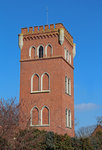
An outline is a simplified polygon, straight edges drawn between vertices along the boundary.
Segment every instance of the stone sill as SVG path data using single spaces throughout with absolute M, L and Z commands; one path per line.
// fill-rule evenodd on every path
M 66 95 L 70 96 L 72 95 L 65 92 Z
M 49 90 L 43 90 L 41 91 L 31 91 L 31 94 L 42 93 L 49 93 L 51 91 Z
M 72 129 L 72 127 L 71 127 L 67 127 L 65 128 Z
M 51 125 L 47 124 L 49 125 L 46 124 L 44 125 L 29 125 L 32 127 L 49 127 Z

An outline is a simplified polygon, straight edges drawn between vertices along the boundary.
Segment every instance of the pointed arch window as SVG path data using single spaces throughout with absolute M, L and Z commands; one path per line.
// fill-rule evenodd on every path
M 71 112 L 69 108 L 68 115 L 68 127 L 71 128 Z
M 50 79 L 49 74 L 45 72 L 45 73 L 42 74 L 41 79 L 41 91 L 49 91 L 50 89 Z
M 66 108 L 66 127 L 68 127 L 68 110 Z
M 39 110 L 35 105 L 31 110 L 31 126 L 35 126 L 39 125 Z
M 70 50 L 68 50 L 65 48 L 64 47 L 65 53 L 65 60 L 71 64 L 71 53 L 68 51 Z
M 66 59 L 66 52 L 67 54 L 66 48 L 64 48 L 65 56 L 65 61 Z
M 71 128 L 71 112 L 69 108 L 69 111 L 66 107 L 66 127 Z
M 68 63 L 69 57 L 69 53 L 67 49 L 66 54 L 66 59 Z
M 49 45 L 46 45 L 45 50 L 45 55 L 50 57 L 51 56 L 53 55 L 53 48 L 51 44 L 47 44 Z
M 36 56 L 36 48 L 33 46 L 31 46 L 29 50 L 29 57 L 31 58 L 35 58 Z
M 66 75 L 65 78 L 65 93 L 68 93 L 68 80 Z
M 50 112 L 48 107 L 46 106 L 44 106 L 41 111 L 41 125 L 45 125 L 45 126 L 50 124 Z
M 69 62 L 71 65 L 71 54 L 69 54 Z
M 39 75 L 35 73 L 35 74 L 32 75 L 31 80 L 31 92 L 34 92 L 35 90 L 35 92 L 40 90 L 40 79 Z
M 69 77 L 68 82 L 68 94 L 71 95 L 71 79 Z
M 66 76 L 65 77 L 65 93 L 69 95 L 71 95 L 71 79 Z
M 39 58 L 43 58 L 43 53 L 44 55 L 43 48 L 41 45 L 39 48 Z

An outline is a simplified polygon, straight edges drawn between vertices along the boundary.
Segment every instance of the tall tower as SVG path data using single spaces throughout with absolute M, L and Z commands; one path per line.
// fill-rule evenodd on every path
M 29 126 L 40 129 L 44 129 L 44 130 L 57 132 L 59 134 L 63 134 L 67 133 L 70 136 L 74 136 L 74 97 L 73 68 L 74 70 L 73 63 L 73 59 L 75 55 L 75 44 L 73 44 L 73 38 L 61 23 L 59 23 L 54 26 L 54 24 L 51 24 L 50 27 L 48 25 L 42 26 L 31 27 L 29 29 L 25 28 L 21 28 L 21 34 L 19 34 L 19 46 L 21 50 L 20 71 L 20 126 L 24 128 L 28 125 Z

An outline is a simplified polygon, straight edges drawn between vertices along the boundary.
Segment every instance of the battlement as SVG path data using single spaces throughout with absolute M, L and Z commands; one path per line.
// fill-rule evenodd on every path
M 48 31 L 46 32 L 51 31 L 49 32 L 56 30 L 58 30 L 60 28 L 64 28 L 63 24 L 59 23 L 58 24 L 54 24 L 56 25 L 52 24 L 43 26 L 38 26 L 26 28 L 22 28 L 21 31 L 22 34 L 33 33 L 40 33 L 44 32 Z
M 30 34 L 44 33 L 48 32 L 59 31 L 60 28 L 63 28 L 66 35 L 68 37 L 72 40 L 73 39 L 69 32 L 68 32 L 62 23 L 58 23 L 54 25 L 55 24 L 53 24 L 42 26 L 37 26 L 26 28 L 22 28 L 21 30 L 21 34 L 25 35 Z

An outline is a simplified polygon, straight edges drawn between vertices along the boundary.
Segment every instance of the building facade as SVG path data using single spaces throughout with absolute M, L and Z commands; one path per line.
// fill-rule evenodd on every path
M 21 127 L 25 128 L 27 125 L 42 130 L 42 129 L 55 132 L 59 134 L 63 134 L 67 133 L 70 136 L 74 136 L 74 91 L 73 68 L 74 70 L 73 63 L 73 59 L 75 55 L 75 44 L 73 44 L 73 38 L 61 23 L 54 25 L 54 24 L 42 26 L 37 27 L 23 28 L 21 30 L 21 34 L 19 34 L 19 46 L 21 50 L 20 69 L 20 121 L 19 123 Z

